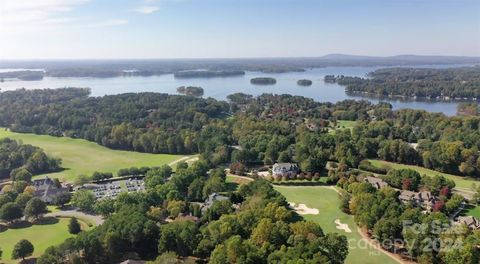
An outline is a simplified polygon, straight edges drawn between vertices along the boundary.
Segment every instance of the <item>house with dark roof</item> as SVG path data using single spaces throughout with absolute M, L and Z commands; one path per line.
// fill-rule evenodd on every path
M 213 205 L 213 203 L 217 202 L 218 201 L 229 200 L 229 197 L 221 195 L 220 195 L 217 193 L 213 193 L 211 194 L 210 194 L 203 204 L 201 210 L 203 212 L 204 212 Z
M 389 185 L 386 182 L 379 178 L 370 176 L 368 176 L 364 178 L 364 182 L 370 183 L 374 188 L 379 189 L 384 188 L 382 187 L 386 187 Z
M 414 192 L 406 190 L 402 190 L 399 195 L 398 198 L 401 202 L 406 203 L 410 203 L 415 206 L 418 206 L 426 210 L 431 210 L 436 200 L 436 198 L 428 191 Z
M 464 217 L 459 217 L 457 223 L 460 224 L 464 224 L 469 228 L 475 230 L 479 230 L 480 228 L 480 220 L 475 217 L 471 216 L 462 216 Z
M 276 163 L 273 165 L 272 172 L 272 176 L 277 177 L 279 177 L 286 176 L 290 178 L 294 176 L 300 172 L 298 165 L 295 163 Z
M 47 176 L 45 178 L 41 179 L 33 180 L 32 184 L 35 189 L 34 196 L 39 198 L 44 202 L 48 204 L 52 203 L 57 196 L 63 193 L 65 193 L 69 192 L 68 188 L 65 188 L 61 186 L 57 186 L 54 181 Z

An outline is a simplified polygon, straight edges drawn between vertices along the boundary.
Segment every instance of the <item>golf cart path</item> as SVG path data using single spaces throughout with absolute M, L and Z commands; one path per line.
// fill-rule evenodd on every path
M 79 219 L 80 220 L 84 219 L 88 221 L 89 221 L 97 226 L 103 224 L 104 220 L 101 216 L 97 215 L 89 214 L 76 210 L 63 210 L 51 213 L 48 213 L 44 216 L 49 217 L 67 217 L 69 218 L 74 217 Z

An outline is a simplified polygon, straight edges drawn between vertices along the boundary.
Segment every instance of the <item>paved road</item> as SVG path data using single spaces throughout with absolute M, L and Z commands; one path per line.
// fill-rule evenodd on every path
M 104 221 L 104 220 L 101 216 L 97 215 L 89 214 L 76 210 L 64 210 L 60 211 L 51 213 L 48 213 L 44 216 L 51 217 L 74 217 L 80 219 L 84 219 L 96 225 L 101 225 Z

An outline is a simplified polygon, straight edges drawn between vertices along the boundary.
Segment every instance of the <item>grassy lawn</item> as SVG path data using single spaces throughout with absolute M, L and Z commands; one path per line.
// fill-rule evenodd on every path
M 476 207 L 471 208 L 466 211 L 465 215 L 472 216 L 476 217 L 480 219 L 480 206 L 476 206 Z
M 68 231 L 68 227 L 69 219 L 59 218 L 58 222 L 52 223 L 38 224 L 23 228 L 10 228 L 0 232 L 0 247 L 3 251 L 2 259 L 0 262 L 13 263 L 19 262 L 11 260 L 11 254 L 14 246 L 20 239 L 28 239 L 34 246 L 34 251 L 33 256 L 37 257 L 43 253 L 49 246 L 61 244 L 66 239 L 73 236 Z
M 329 128 L 329 133 L 334 133 L 335 130 L 340 129 L 350 129 L 354 127 L 356 123 L 356 121 L 342 120 L 337 120 L 337 126 Z
M 318 222 L 326 233 L 331 232 L 336 232 L 340 234 L 346 235 L 350 243 L 349 254 L 345 263 L 355 264 L 360 263 L 364 264 L 389 263 L 397 263 L 397 262 L 381 252 L 367 245 L 361 241 L 359 249 L 358 244 L 362 237 L 357 231 L 357 227 L 353 220 L 353 216 L 343 213 L 339 208 L 340 201 L 339 196 L 331 187 L 319 186 L 285 187 L 275 185 L 275 189 L 282 193 L 286 197 L 289 202 L 300 203 L 306 204 L 308 207 L 318 209 L 320 213 L 317 215 L 304 215 L 305 219 Z M 342 230 L 337 230 L 334 221 L 339 218 L 342 224 L 347 224 L 353 232 L 347 233 Z
M 421 175 L 425 175 L 432 176 L 441 175 L 456 182 L 456 189 L 462 190 L 471 191 L 471 187 L 473 183 L 480 184 L 479 181 L 470 180 L 460 176 L 453 175 L 432 170 L 418 166 L 410 165 L 399 164 L 390 162 L 375 160 L 368 160 L 375 166 L 380 167 L 384 166 L 388 166 L 394 169 L 412 169 L 418 171 Z
M 2 128 L 0 131 L 0 138 L 8 137 L 13 139 L 20 140 L 24 143 L 40 147 L 46 151 L 46 153 L 52 156 L 61 158 L 63 162 L 62 166 L 67 170 L 61 172 L 48 174 L 50 176 L 57 177 L 61 180 L 68 181 L 74 181 L 78 175 L 86 175 L 90 176 L 94 171 L 109 172 L 116 173 L 120 168 L 150 166 L 158 166 L 171 163 L 185 156 L 164 154 L 151 154 L 127 151 L 113 150 L 82 139 L 75 139 L 64 137 L 55 137 L 43 135 L 16 133 L 6 131 Z
M 354 127 L 356 123 L 356 121 L 342 120 L 338 120 L 337 123 L 337 128 L 349 128 L 349 129 Z

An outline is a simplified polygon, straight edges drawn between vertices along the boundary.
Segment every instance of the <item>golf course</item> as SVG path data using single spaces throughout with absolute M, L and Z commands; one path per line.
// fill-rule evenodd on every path
M 74 236 L 68 232 L 68 228 L 69 218 L 48 218 L 41 223 L 23 227 L 14 227 L 6 228 L 0 225 L 0 247 L 3 252 L 0 263 L 18 263 L 18 260 L 11 260 L 11 254 L 14 246 L 20 239 L 26 239 L 30 241 L 34 247 L 33 257 L 37 257 L 43 253 L 45 249 L 53 245 L 61 244 L 67 238 Z M 83 230 L 88 229 L 89 228 L 84 222 L 80 221 Z
M 361 263 L 370 264 L 383 263 L 381 264 L 398 263 L 395 260 L 373 247 L 362 241 L 362 237 L 358 231 L 353 216 L 343 213 L 339 208 L 340 201 L 339 194 L 335 191 L 335 187 L 319 186 L 275 186 L 275 188 L 286 197 L 288 202 L 299 204 L 304 204 L 307 208 L 314 209 L 318 209 L 318 214 L 309 214 L 303 215 L 306 220 L 311 220 L 320 224 L 324 232 L 336 232 L 345 235 L 349 241 L 349 254 L 346 260 L 347 264 Z M 345 227 L 348 225 L 349 232 L 338 228 Z
M 473 180 L 463 177 L 431 170 L 420 166 L 400 164 L 391 162 L 376 160 L 369 160 L 373 166 L 380 167 L 389 167 L 395 169 L 411 169 L 416 171 L 422 175 L 433 176 L 441 175 L 448 179 L 450 179 L 454 181 L 456 185 L 456 189 L 463 191 L 471 191 L 472 184 L 480 184 L 480 181 Z
M 58 178 L 62 181 L 66 181 L 73 182 L 78 175 L 85 175 L 90 176 L 94 171 L 115 173 L 121 168 L 150 166 L 159 166 L 165 164 L 172 164 L 176 161 L 187 158 L 189 156 L 162 154 L 152 154 L 129 151 L 113 150 L 82 139 L 76 139 L 65 137 L 56 137 L 44 135 L 17 133 L 11 132 L 3 128 L 0 131 L 0 138 L 9 138 L 21 141 L 25 144 L 30 144 L 42 148 L 49 156 L 62 158 L 62 166 L 65 170 L 55 173 L 49 173 L 48 176 Z M 42 177 L 42 174 L 35 177 Z

